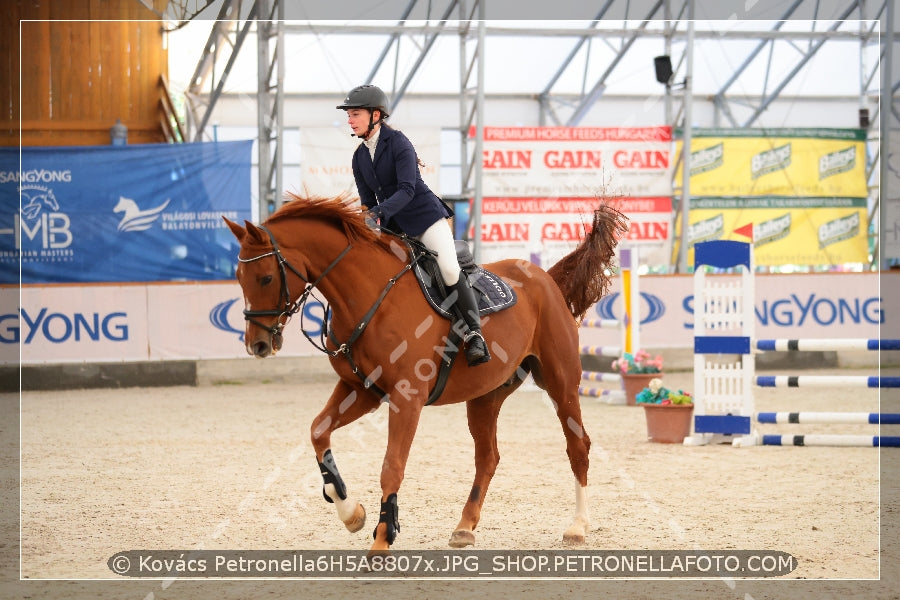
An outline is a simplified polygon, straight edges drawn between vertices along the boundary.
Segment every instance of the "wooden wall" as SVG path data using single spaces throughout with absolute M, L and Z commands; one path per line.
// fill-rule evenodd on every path
M 0 86 L 3 90 L 3 123 L 0 127 L 0 146 L 36 146 L 105 145 L 110 143 L 109 129 L 118 118 L 128 127 L 128 143 L 154 143 L 167 141 L 160 120 L 160 81 L 168 74 L 167 55 L 160 17 L 136 0 L 21 0 L 5 3 L 0 36 Z M 168 0 L 152 0 L 157 12 L 162 12 Z

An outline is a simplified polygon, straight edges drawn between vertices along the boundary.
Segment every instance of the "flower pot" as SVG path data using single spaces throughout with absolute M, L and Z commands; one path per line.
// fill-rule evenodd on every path
M 622 380 L 626 398 L 626 404 L 632 406 L 636 405 L 636 397 L 644 388 L 648 387 L 650 381 L 655 378 L 661 378 L 664 373 L 633 373 L 629 374 L 622 374 Z
M 647 428 L 648 441 L 659 443 L 683 443 L 685 437 L 690 436 L 694 404 L 665 404 L 642 403 L 645 413 Z

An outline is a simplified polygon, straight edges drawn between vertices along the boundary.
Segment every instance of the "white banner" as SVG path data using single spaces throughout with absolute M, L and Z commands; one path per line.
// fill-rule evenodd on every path
M 600 199 L 614 202 L 629 219 L 629 232 L 622 241 L 647 248 L 640 253 L 645 264 L 669 264 L 671 257 L 671 241 L 673 237 L 671 170 L 671 127 L 626 128 L 576 127 L 486 127 L 484 133 L 482 188 L 483 192 L 481 239 L 483 261 L 490 262 L 510 258 L 525 259 L 546 268 L 573 250 L 582 238 Z
M 236 282 L 134 285 L 126 286 L 94 285 L 38 287 L 29 285 L 21 290 L 21 305 L 18 299 L 18 288 L 0 287 L 0 298 L 5 314 L 0 314 L 0 364 L 18 364 L 20 351 L 22 364 L 104 362 L 234 358 L 247 357 L 243 340 L 244 326 L 242 291 Z M 306 356 L 319 353 L 300 332 L 300 322 L 315 340 L 321 334 L 324 309 L 320 302 L 311 302 L 290 323 L 280 356 Z
M 244 326 L 242 294 L 237 282 L 114 286 L 106 285 L 82 285 L 23 288 L 20 306 L 17 287 L 0 288 L 3 312 L 0 316 L 0 363 L 17 364 L 20 350 L 23 364 L 236 358 L 247 357 L 243 341 Z M 877 338 L 882 330 L 888 338 L 900 329 L 900 313 L 883 300 L 900 287 L 900 273 L 886 272 L 879 275 L 875 273 L 760 275 L 756 277 L 756 338 Z M 643 276 L 640 281 L 641 303 L 640 326 L 641 345 L 648 348 L 690 348 L 693 343 L 693 276 Z M 317 341 L 322 330 L 323 305 L 311 301 L 287 326 L 280 356 L 306 356 L 319 354 L 300 331 L 301 325 Z M 621 319 L 620 279 L 615 278 L 611 294 L 589 310 L 587 318 Z M 621 346 L 620 334 L 616 330 L 581 329 L 583 344 Z
M 0 291 L 1 307 L 18 307 L 18 320 L 15 313 L 0 316 L 3 324 L 0 334 L 3 344 L 3 363 L 10 363 L 9 358 L 20 349 L 22 364 L 81 362 L 109 362 L 146 360 L 148 344 L 147 285 L 96 285 L 38 287 L 30 286 L 21 288 L 21 303 L 18 296 L 19 288 L 4 288 Z
M 900 273 L 886 272 L 880 275 L 876 273 L 768 274 L 755 276 L 756 339 L 792 338 L 878 338 L 880 331 L 898 331 L 900 312 L 889 307 L 897 304 L 885 301 L 887 284 L 892 282 L 894 290 L 900 287 Z M 688 348 L 693 346 L 693 276 L 689 275 L 642 276 L 639 285 L 641 294 L 640 331 L 641 346 L 648 348 Z M 616 278 L 612 293 L 589 310 L 586 318 L 621 319 L 620 279 Z M 581 333 L 582 344 L 621 346 L 619 331 L 614 330 L 582 328 Z M 738 276 L 721 275 L 721 282 L 738 282 Z
M 148 293 L 150 322 L 159 324 L 150 331 L 149 359 L 210 359 L 247 357 L 244 342 L 245 321 L 243 314 L 243 293 L 237 281 L 229 283 L 157 286 L 149 286 Z M 300 322 L 315 340 L 321 334 L 324 309 L 320 302 L 309 302 L 301 313 L 295 316 L 287 328 L 283 347 L 278 356 L 306 356 L 318 353 L 300 331 Z
M 572 251 L 584 236 L 592 221 L 592 216 L 600 201 L 595 198 L 490 198 L 482 199 L 482 261 L 493 262 L 508 258 L 524 259 L 547 268 Z M 650 197 L 646 198 L 625 198 L 609 201 L 629 218 L 629 231 L 620 243 L 641 246 L 641 263 L 646 264 L 668 264 L 671 246 L 672 218 L 671 197 Z
M 482 193 L 486 197 L 640 197 L 671 196 L 672 140 L 670 127 L 621 128 L 579 127 L 486 127 L 484 131 Z
M 302 195 L 306 194 L 329 197 L 348 192 L 353 196 L 358 196 L 352 172 L 351 163 L 353 152 L 362 141 L 358 138 L 350 136 L 349 128 L 343 124 L 339 127 L 317 128 L 300 128 L 301 164 L 301 183 L 292 187 L 288 181 L 287 190 Z M 412 143 L 420 160 L 426 165 L 420 169 L 424 182 L 440 197 L 439 178 L 440 156 L 440 128 L 402 130 Z

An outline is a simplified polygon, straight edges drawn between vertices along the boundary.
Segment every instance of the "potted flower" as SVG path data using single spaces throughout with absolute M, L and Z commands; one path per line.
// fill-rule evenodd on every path
M 656 378 L 651 380 L 648 386 L 637 395 L 636 402 L 644 408 L 647 426 L 648 440 L 652 442 L 663 443 L 683 443 L 684 438 L 690 435 L 693 409 L 693 403 L 691 395 L 680 390 L 672 391 L 664 387 L 660 379 Z
M 651 379 L 662 377 L 663 358 L 658 355 L 654 358 L 644 349 L 637 351 L 634 355 L 627 353 L 612 362 L 612 368 L 620 372 L 626 397 L 627 405 L 636 405 L 636 397 L 639 392 L 647 387 Z

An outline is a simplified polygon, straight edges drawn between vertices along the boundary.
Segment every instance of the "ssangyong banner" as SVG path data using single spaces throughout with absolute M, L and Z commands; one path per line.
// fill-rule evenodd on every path
M 900 316 L 889 298 L 900 286 L 900 273 L 883 271 L 881 275 L 873 273 L 762 274 L 755 277 L 754 312 L 756 316 L 755 331 L 757 339 L 800 339 L 879 338 L 882 331 L 897 331 Z M 693 348 L 694 314 L 693 277 L 686 275 L 642 276 L 640 283 L 640 344 L 648 348 Z M 585 318 L 622 319 L 620 281 L 617 277 L 611 292 L 589 310 Z M 581 328 L 582 344 L 620 346 L 620 335 L 617 330 Z M 716 281 L 724 285 L 740 284 L 740 275 L 715 275 Z
M 229 282 L 134 284 L 119 285 L 97 284 L 47 286 L 0 286 L 0 364 L 42 364 L 214 359 L 248 357 L 244 344 L 243 294 L 237 281 Z M 324 307 L 320 302 L 310 301 L 293 320 L 279 356 L 307 356 L 319 353 L 300 332 L 300 324 L 313 339 L 319 339 L 323 331 Z
M 243 297 L 238 283 L 224 282 L 118 285 L 88 284 L 80 285 L 32 286 L 0 288 L 0 364 L 27 364 L 247 358 L 244 339 Z M 876 338 L 885 331 L 896 331 L 900 317 L 891 300 L 900 287 L 900 273 L 888 271 L 877 273 L 764 274 L 755 279 L 756 338 Z M 641 276 L 639 325 L 643 348 L 689 348 L 693 346 L 694 299 L 692 275 Z M 301 326 L 314 340 L 321 340 L 325 311 L 321 303 L 312 300 L 287 326 L 280 356 L 294 357 L 319 355 L 301 331 Z M 615 276 L 610 293 L 588 311 L 587 318 L 622 319 L 621 278 Z M 582 328 L 581 339 L 583 344 L 619 346 L 622 341 L 618 330 Z M 723 284 L 738 282 L 739 276 L 721 275 Z
M 599 201 L 611 202 L 630 218 L 630 228 L 624 242 L 648 246 L 641 254 L 643 262 L 668 263 L 670 258 L 672 218 L 672 145 L 671 127 L 622 128 L 612 127 L 485 127 L 482 161 L 482 257 L 485 262 L 507 258 L 525 259 L 547 267 L 572 250 L 583 237 Z
M 250 164 L 252 141 L 231 142 L 88 147 L 0 148 L 0 283 L 18 283 L 21 271 L 21 283 L 130 282 L 225 279 L 233 276 L 237 242 L 222 220 L 223 215 L 235 220 L 251 218 Z

